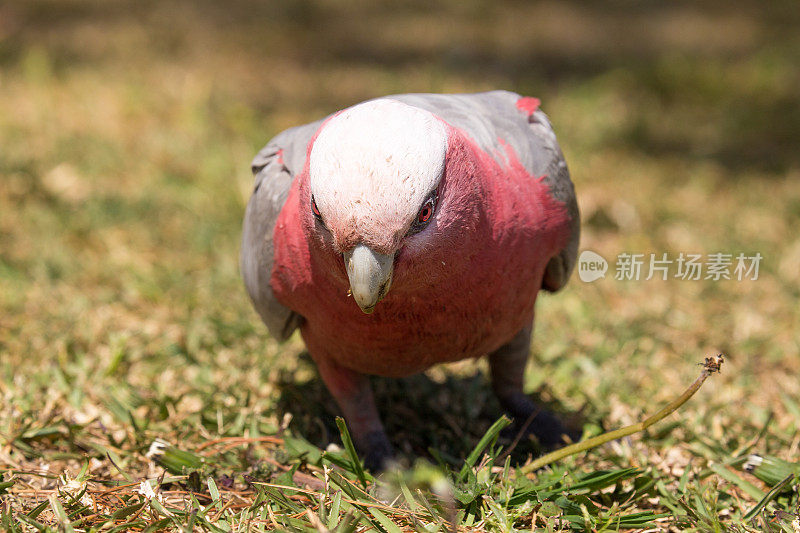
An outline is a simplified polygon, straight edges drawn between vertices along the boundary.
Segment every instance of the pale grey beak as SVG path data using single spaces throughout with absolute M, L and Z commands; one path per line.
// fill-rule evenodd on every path
M 365 245 L 359 244 L 349 251 L 343 254 L 345 264 L 350 283 L 352 296 L 363 312 L 369 314 L 373 312 L 376 305 L 385 295 L 388 291 L 392 280 L 394 256 L 378 253 Z

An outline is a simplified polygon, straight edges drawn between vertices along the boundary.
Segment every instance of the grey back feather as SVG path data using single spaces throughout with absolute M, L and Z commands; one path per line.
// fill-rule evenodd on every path
M 503 158 L 501 139 L 513 148 L 523 166 L 535 177 L 544 175 L 553 197 L 565 205 L 571 220 L 571 233 L 567 246 L 547 264 L 542 287 L 553 292 L 565 285 L 576 261 L 579 236 L 579 214 L 573 187 L 565 161 L 547 117 L 543 112 L 537 111 L 529 116 L 515 107 L 520 95 L 506 91 L 493 91 L 488 93 L 447 95 L 431 94 L 405 94 L 385 97 L 430 111 L 452 125 L 468 133 L 481 148 L 494 157 Z M 278 302 L 269 284 L 273 265 L 273 234 L 278 215 L 284 204 L 295 175 L 302 171 L 305 164 L 308 144 L 323 120 L 318 121 L 284 131 L 271 140 L 256 156 L 251 164 L 255 179 L 254 190 L 245 214 L 241 255 L 241 269 L 246 288 L 256 308 L 274 338 L 285 341 L 304 319 Z
M 273 235 L 278 216 L 287 199 L 288 193 L 295 176 L 303 170 L 308 144 L 322 122 L 318 121 L 286 130 L 275 137 L 255 156 L 251 167 L 255 177 L 254 189 L 245 211 L 240 262 L 241 273 L 248 293 L 256 309 L 273 337 L 280 341 L 286 340 L 302 322 L 302 317 L 278 302 L 270 285 L 274 259 Z

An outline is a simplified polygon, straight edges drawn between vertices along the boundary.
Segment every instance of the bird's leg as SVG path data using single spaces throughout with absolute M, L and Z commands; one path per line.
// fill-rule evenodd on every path
M 527 431 L 534 434 L 542 445 L 549 447 L 564 443 L 563 434 L 571 434 L 562 424 L 557 417 L 534 402 L 523 391 L 524 373 L 530 349 L 532 324 L 521 330 L 512 340 L 489 355 L 493 389 L 502 406 L 514 420 L 518 427 L 530 420 Z
M 367 468 L 374 471 L 382 470 L 393 457 L 392 448 L 382 424 L 376 407 L 372 390 L 368 377 L 340 365 L 332 360 L 325 358 L 316 361 L 320 375 L 342 411 L 350 429 L 354 442 L 362 454 Z

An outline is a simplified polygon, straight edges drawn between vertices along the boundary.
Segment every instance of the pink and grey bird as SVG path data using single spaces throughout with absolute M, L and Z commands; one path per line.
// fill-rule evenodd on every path
M 547 446 L 560 442 L 564 429 L 556 418 L 536 405 L 523 392 L 523 375 L 529 352 L 536 296 L 541 289 L 556 291 L 565 285 L 575 262 L 579 236 L 579 214 L 567 167 L 548 119 L 538 108 L 538 100 L 503 91 L 466 95 L 407 94 L 385 97 L 358 104 L 314 123 L 286 130 L 270 141 L 254 159 L 255 187 L 245 213 L 241 262 L 243 278 L 253 304 L 275 339 L 284 340 L 298 327 L 323 380 L 340 407 L 369 467 L 380 467 L 393 453 L 376 408 L 367 375 L 408 376 L 435 364 L 488 355 L 494 389 L 505 410 L 522 422 L 535 414 L 529 429 Z

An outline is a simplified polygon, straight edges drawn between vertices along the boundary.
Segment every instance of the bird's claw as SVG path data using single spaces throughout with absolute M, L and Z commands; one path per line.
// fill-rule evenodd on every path
M 359 446 L 363 455 L 365 467 L 372 472 L 381 472 L 387 469 L 392 463 L 394 459 L 394 452 L 386 434 L 384 431 L 372 431 L 364 436 L 360 441 Z

